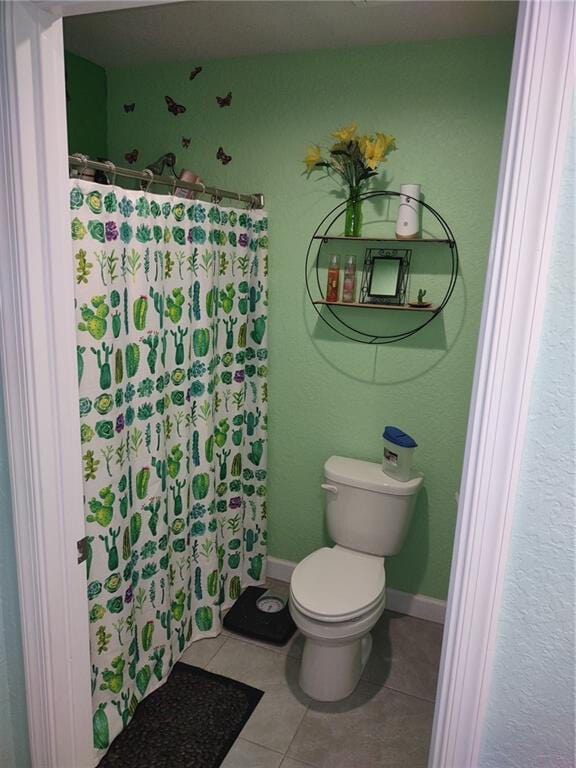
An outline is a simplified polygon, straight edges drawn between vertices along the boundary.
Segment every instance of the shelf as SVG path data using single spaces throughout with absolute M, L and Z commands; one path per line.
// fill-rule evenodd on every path
M 326 241 L 332 240 L 341 241 L 375 242 L 392 243 L 408 246 L 410 244 L 445 244 L 452 245 L 453 241 L 446 239 L 420 238 L 421 239 L 405 239 L 377 237 L 350 237 L 342 236 L 320 235 L 316 235 L 311 239 Z
M 351 302 L 329 302 L 325 300 L 315 300 L 312 304 L 319 305 L 323 305 L 345 307 L 349 308 L 376 309 L 403 311 L 426 312 L 434 313 L 437 311 L 437 307 L 433 305 L 425 307 L 414 307 L 407 304 L 401 305 L 387 304 L 383 304 Z

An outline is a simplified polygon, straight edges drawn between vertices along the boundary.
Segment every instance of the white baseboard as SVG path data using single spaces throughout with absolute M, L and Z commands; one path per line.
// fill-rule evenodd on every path
M 445 619 L 446 601 L 423 595 L 406 593 L 398 590 L 387 588 L 386 593 L 386 607 L 390 610 L 437 623 L 443 624 Z M 267 577 L 278 581 L 289 582 L 293 571 L 296 566 L 294 562 L 273 557 L 267 557 Z

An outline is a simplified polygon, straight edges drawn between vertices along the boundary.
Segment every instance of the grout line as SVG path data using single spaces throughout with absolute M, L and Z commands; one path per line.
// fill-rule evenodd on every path
M 263 749 L 266 749 L 276 754 L 281 755 L 284 760 L 286 753 L 274 748 L 266 746 L 260 743 L 241 735 L 239 735 L 234 743 L 235 744 L 240 740 L 248 742 Z
M 302 726 L 303 722 L 309 711 L 309 706 L 307 704 L 301 719 L 298 724 L 294 732 L 293 736 L 288 745 L 285 753 L 285 757 L 292 757 L 289 755 L 289 751 L 299 731 Z M 296 760 L 298 758 L 293 758 Z M 311 764 L 306 764 L 309 765 Z

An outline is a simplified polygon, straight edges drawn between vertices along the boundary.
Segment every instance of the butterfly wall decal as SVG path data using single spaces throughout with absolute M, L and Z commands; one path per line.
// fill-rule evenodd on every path
M 132 164 L 136 162 L 138 158 L 139 153 L 138 149 L 133 149 L 132 151 L 125 154 L 124 156 L 126 161 L 130 164 Z
M 230 90 L 227 95 L 224 97 L 216 96 L 217 103 L 220 108 L 226 107 L 231 105 L 232 96 L 232 92 Z
M 123 107 L 125 113 L 127 113 L 134 112 L 135 108 L 135 102 L 134 102 L 130 104 L 124 104 Z
M 222 146 L 221 145 L 218 149 L 216 156 L 222 163 L 223 165 L 227 165 L 232 160 L 231 156 L 225 153 Z
M 186 106 L 177 103 L 169 96 L 165 96 L 165 100 L 167 105 L 168 111 L 175 116 L 178 116 L 186 111 Z
M 181 141 L 183 149 L 184 148 L 189 148 L 191 140 L 191 138 L 182 137 Z
M 191 70 L 189 77 L 189 80 L 194 80 L 198 74 L 203 70 L 202 66 L 196 66 L 195 68 Z

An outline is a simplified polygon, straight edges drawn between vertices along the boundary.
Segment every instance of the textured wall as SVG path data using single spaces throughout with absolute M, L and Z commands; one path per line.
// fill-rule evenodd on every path
M 106 91 L 106 74 L 103 68 L 83 58 L 65 51 L 68 131 L 69 152 L 86 154 L 93 158 L 107 157 L 107 114 Z
M 10 493 L 2 391 L 0 386 L 0 586 L 0 767 L 5 768 L 26 768 L 29 764 L 23 667 L 22 662 L 20 626 L 12 520 L 11 516 Z
M 437 42 L 392 44 L 380 47 L 203 62 L 203 71 L 191 81 L 188 74 L 196 62 L 108 70 L 108 140 L 111 159 L 126 164 L 125 153 L 139 149 L 138 168 L 167 151 L 175 151 L 179 164 L 200 172 L 205 180 L 225 188 L 266 193 L 271 225 L 270 328 L 270 554 L 289 559 L 299 559 L 326 542 L 320 486 L 323 462 L 333 453 L 380 461 L 382 427 L 395 423 L 418 440 L 417 464 L 426 475 L 426 490 L 421 494 L 409 538 L 402 553 L 387 564 L 388 583 L 395 588 L 444 598 L 447 590 L 455 515 L 454 493 L 458 489 L 507 94 L 512 39 L 470 39 Z M 463 269 L 453 299 L 444 314 L 411 340 L 377 349 L 343 340 L 322 325 L 305 299 L 303 268 L 308 238 L 324 214 L 340 200 L 330 180 L 305 180 L 301 159 L 310 143 L 328 141 L 329 132 L 355 119 L 364 131 L 382 130 L 396 135 L 399 147 L 386 166 L 386 181 L 393 190 L 405 181 L 420 181 L 427 200 L 446 216 L 459 243 Z M 446 279 L 447 257 L 421 255 L 414 289 L 428 286 L 432 295 Z M 399 320 L 389 312 L 378 312 L 369 319 L 383 330 Z M 395 209 L 365 208 L 366 221 L 395 216 Z M 166 109 L 165 95 L 188 107 L 186 113 L 175 117 Z M 232 92 L 232 106 L 219 109 L 215 97 Z M 215 157 L 220 144 L 233 160 L 224 167 Z M 123 104 L 135 102 L 135 112 L 126 113 Z M 182 148 L 182 137 L 191 138 L 189 149 Z
M 575 721 L 574 677 L 575 514 L 576 503 L 575 484 L 575 355 L 574 270 L 576 197 L 575 190 L 575 156 L 576 134 L 573 121 L 558 213 L 555 248 L 550 272 L 543 331 L 530 406 L 529 420 L 500 621 L 495 664 L 480 763 L 481 768 L 572 768 L 574 764 Z

